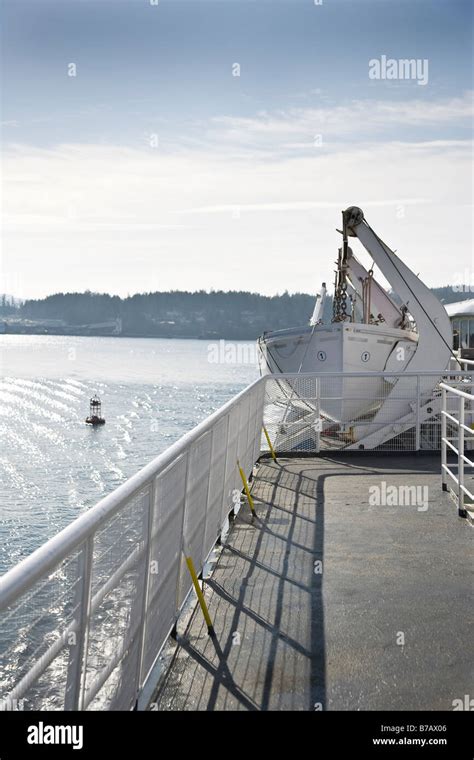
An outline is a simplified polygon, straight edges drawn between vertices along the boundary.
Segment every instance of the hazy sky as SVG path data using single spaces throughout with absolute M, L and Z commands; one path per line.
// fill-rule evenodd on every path
M 124 295 L 140 291 L 178 289 L 247 289 L 271 294 L 285 290 L 314 292 L 323 280 L 330 280 L 338 245 L 341 208 L 360 204 L 373 228 L 430 285 L 446 284 L 472 268 L 472 1 L 460 0 L 290 0 L 122 0 L 3 0 L 3 248 L 0 290 L 27 298 L 54 292 L 91 289 Z M 369 60 L 383 57 L 428 61 L 427 81 L 369 78 Z

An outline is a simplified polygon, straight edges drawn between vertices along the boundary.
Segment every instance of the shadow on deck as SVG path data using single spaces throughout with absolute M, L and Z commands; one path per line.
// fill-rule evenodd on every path
M 246 503 L 239 511 L 211 578 L 206 581 L 206 596 L 217 637 L 210 639 L 198 608 L 180 638 L 170 666 L 153 699 L 158 710 L 405 710 L 414 709 L 451 710 L 453 701 L 473 692 L 468 614 L 472 601 L 470 527 L 458 517 L 452 501 L 441 491 L 439 457 L 408 458 L 355 455 L 346 458 L 288 459 L 261 462 L 252 484 L 257 516 L 253 523 Z M 386 502 L 390 487 L 418 486 L 418 503 L 410 505 L 374 505 L 377 494 Z

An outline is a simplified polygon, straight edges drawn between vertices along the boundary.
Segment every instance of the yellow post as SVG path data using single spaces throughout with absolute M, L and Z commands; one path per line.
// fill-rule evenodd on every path
M 247 498 L 251 511 L 254 516 L 255 513 L 254 504 L 252 496 L 251 497 L 249 486 L 244 472 L 240 465 L 239 460 L 237 460 L 237 463 L 243 485 Z
M 214 635 L 214 629 L 204 597 L 199 582 L 194 566 L 193 561 L 191 556 L 186 557 L 186 561 L 201 608 L 208 628 L 209 635 Z
M 265 426 L 263 426 L 263 430 L 273 459 L 276 463 L 277 462 L 277 458 L 267 430 Z

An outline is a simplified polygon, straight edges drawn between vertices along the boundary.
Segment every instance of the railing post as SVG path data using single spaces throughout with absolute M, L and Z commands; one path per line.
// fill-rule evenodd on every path
M 442 400 L 441 423 L 441 453 L 442 475 L 442 491 L 448 491 L 446 466 L 447 468 L 447 419 L 446 415 L 447 411 L 447 392 L 445 388 L 442 388 Z
M 78 584 L 75 603 L 78 619 L 78 625 L 76 631 L 76 643 L 69 646 L 69 657 L 64 705 L 64 710 L 78 711 L 83 709 L 83 699 L 84 695 L 89 627 L 91 592 L 91 579 L 93 548 L 93 535 L 84 542 L 78 564 L 78 577 L 82 577 L 82 583 Z
M 181 584 L 184 570 L 182 561 L 185 553 L 184 550 L 184 534 L 186 517 L 187 501 L 187 495 L 189 475 L 191 447 L 188 447 L 186 454 L 186 470 L 184 478 L 184 499 L 181 524 L 179 562 L 179 568 L 175 593 L 175 616 L 176 620 L 175 624 L 177 624 L 180 610 L 180 598 Z
M 256 420 L 255 440 L 254 449 L 254 462 L 258 461 L 262 451 L 261 438 L 261 430 L 265 423 L 265 406 L 266 392 L 267 380 L 263 385 L 262 398 L 260 403 L 260 397 L 257 395 L 257 401 L 259 404 L 259 409 L 261 413 Z M 255 391 L 258 394 L 261 390 L 259 389 Z
M 139 697 L 140 691 L 143 684 L 143 668 L 145 644 L 146 628 L 147 606 L 150 580 L 151 566 L 152 535 L 156 482 L 156 476 L 151 480 L 149 492 L 149 506 L 146 524 L 147 534 L 145 538 L 146 544 L 144 562 L 144 568 L 145 572 L 143 593 L 140 625 L 138 634 L 139 638 L 139 652 L 138 663 L 137 686 L 137 698 Z
M 459 398 L 459 430 L 458 453 L 458 477 L 459 481 L 458 512 L 461 517 L 466 517 L 466 511 L 464 508 L 465 499 L 464 484 L 465 477 L 464 456 L 464 448 L 465 432 L 464 428 L 465 422 L 465 399 L 461 395 Z
M 320 391 L 321 383 L 319 378 L 315 378 L 316 404 L 316 412 L 317 416 L 316 421 L 316 453 L 319 454 L 321 447 L 321 430 L 322 424 L 320 404 Z
M 214 436 L 215 428 L 213 427 L 210 432 L 210 444 L 209 465 L 207 489 L 206 500 L 206 510 L 204 518 L 203 548 L 202 552 L 204 555 L 204 559 L 206 559 L 205 553 L 207 549 L 206 541 L 209 517 L 209 507 L 211 499 L 211 475 L 214 459 L 213 460 L 214 450 Z M 220 511 L 219 518 L 219 527 L 222 513 Z M 221 535 L 218 532 L 216 539 Z M 204 569 L 204 563 L 203 565 L 203 571 Z
M 421 396 L 420 389 L 420 376 L 418 373 L 417 377 L 416 392 L 416 436 L 415 449 L 418 453 L 421 447 L 421 432 L 420 409 Z
M 225 450 L 223 472 L 223 480 L 222 497 L 220 503 L 221 516 L 219 524 L 219 541 L 221 541 L 222 535 L 223 524 L 226 518 L 222 515 L 228 515 L 229 511 L 228 507 L 227 496 L 225 488 L 226 484 L 225 482 L 226 478 L 228 455 L 229 432 L 230 420 L 230 413 L 226 417 L 226 427 L 225 446 Z

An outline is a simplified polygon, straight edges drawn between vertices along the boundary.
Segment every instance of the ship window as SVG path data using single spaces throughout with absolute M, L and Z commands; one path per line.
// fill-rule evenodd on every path
M 459 348 L 459 333 L 460 327 L 459 320 L 453 320 L 452 322 L 453 336 L 453 350 L 458 352 Z
M 469 348 L 474 349 L 474 319 L 470 319 L 469 322 L 469 334 L 470 332 L 469 339 Z
M 460 344 L 462 349 L 467 349 L 469 346 L 469 333 L 468 329 L 469 325 L 469 321 L 466 319 L 461 321 L 461 332 L 460 330 L 461 339 Z

